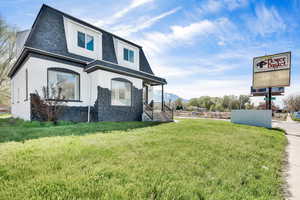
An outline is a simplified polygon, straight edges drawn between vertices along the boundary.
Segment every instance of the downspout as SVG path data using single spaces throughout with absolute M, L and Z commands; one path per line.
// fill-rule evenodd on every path
M 89 86 L 90 87 L 89 96 L 88 111 L 88 123 L 90 123 L 90 112 L 91 108 L 89 107 L 91 107 L 91 103 L 92 89 L 92 79 L 91 74 L 88 75 L 90 83 Z

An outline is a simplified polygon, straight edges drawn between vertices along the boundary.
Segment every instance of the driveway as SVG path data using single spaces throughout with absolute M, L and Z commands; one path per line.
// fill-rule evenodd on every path
M 278 127 L 283 129 L 286 131 L 288 140 L 287 152 L 288 156 L 287 180 L 288 188 L 288 200 L 300 200 L 300 123 L 292 121 L 289 116 L 287 120 L 288 121 L 274 121 L 273 123 L 273 127 Z

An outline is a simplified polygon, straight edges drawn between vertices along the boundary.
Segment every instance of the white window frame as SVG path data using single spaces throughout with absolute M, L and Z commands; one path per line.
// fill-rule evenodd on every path
M 123 50 L 123 57 L 124 61 L 132 63 L 134 63 L 135 58 L 135 54 L 134 50 L 124 47 Z M 126 49 L 128 53 L 127 58 L 128 56 L 128 60 L 125 59 L 125 53 L 124 55 L 125 51 Z M 130 58 L 130 52 L 134 53 L 133 54 L 133 57 L 131 61 Z
M 75 91 L 74 98 L 75 99 L 64 99 L 64 101 L 68 101 L 72 102 L 73 101 L 77 102 L 80 101 L 81 96 L 80 91 L 81 84 L 80 79 L 80 74 L 74 71 L 70 70 L 63 69 L 57 68 L 48 68 L 47 73 L 47 87 L 50 92 L 49 85 L 50 80 L 51 82 L 50 77 L 50 72 L 60 73 L 67 74 L 72 74 L 78 76 L 78 83 L 75 82 L 75 86 L 74 93 Z M 78 84 L 77 88 L 76 85 L 76 84 Z M 76 93 L 77 91 L 77 95 Z M 49 98 L 48 96 L 47 98 Z
M 95 41 L 94 36 L 91 35 L 87 33 L 81 31 L 77 31 L 77 45 L 80 49 L 81 48 L 85 49 L 89 51 L 94 51 L 95 47 Z M 79 40 L 78 39 L 78 34 L 80 33 L 84 34 L 85 41 L 84 39 L 85 43 L 85 45 L 84 45 L 85 47 L 82 47 L 78 45 Z M 87 38 L 90 37 L 91 37 L 93 42 L 93 49 L 91 50 L 87 48 L 88 43 L 87 40 L 88 42 Z

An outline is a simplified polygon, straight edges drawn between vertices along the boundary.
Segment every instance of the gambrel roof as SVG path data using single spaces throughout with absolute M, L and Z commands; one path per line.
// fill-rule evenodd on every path
M 138 48 L 139 50 L 139 67 L 140 71 L 130 70 L 131 71 L 138 74 L 139 76 L 144 74 L 146 77 L 150 77 L 160 83 L 165 84 L 166 80 L 155 76 L 149 64 L 141 46 L 90 24 L 44 4 L 38 14 L 37 18 L 36 18 L 28 37 L 24 45 L 24 49 L 9 74 L 11 78 L 25 59 L 29 53 L 35 53 L 63 59 L 81 64 L 83 68 L 91 68 L 90 63 L 95 63 L 95 60 L 83 55 L 79 55 L 68 52 L 67 48 L 67 44 L 64 27 L 64 17 L 74 21 L 102 33 L 102 60 L 96 62 L 114 70 L 114 68 L 118 71 L 124 69 L 126 73 L 126 67 L 119 66 L 118 64 L 114 46 L 113 38 L 123 41 Z

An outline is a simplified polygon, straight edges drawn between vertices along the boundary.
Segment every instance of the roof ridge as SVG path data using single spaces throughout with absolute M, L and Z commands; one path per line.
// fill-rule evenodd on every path
M 77 21 L 78 22 L 82 24 L 84 24 L 88 26 L 90 26 L 90 28 L 92 28 L 102 32 L 104 32 L 113 36 L 117 38 L 118 39 L 122 40 L 136 46 L 140 48 L 142 48 L 142 46 L 135 43 L 119 36 L 106 30 L 105 30 L 90 23 L 73 16 L 62 11 L 52 7 L 46 4 L 43 4 L 40 10 L 42 10 L 44 8 L 48 8 L 60 13 L 61 14 L 67 17 Z

